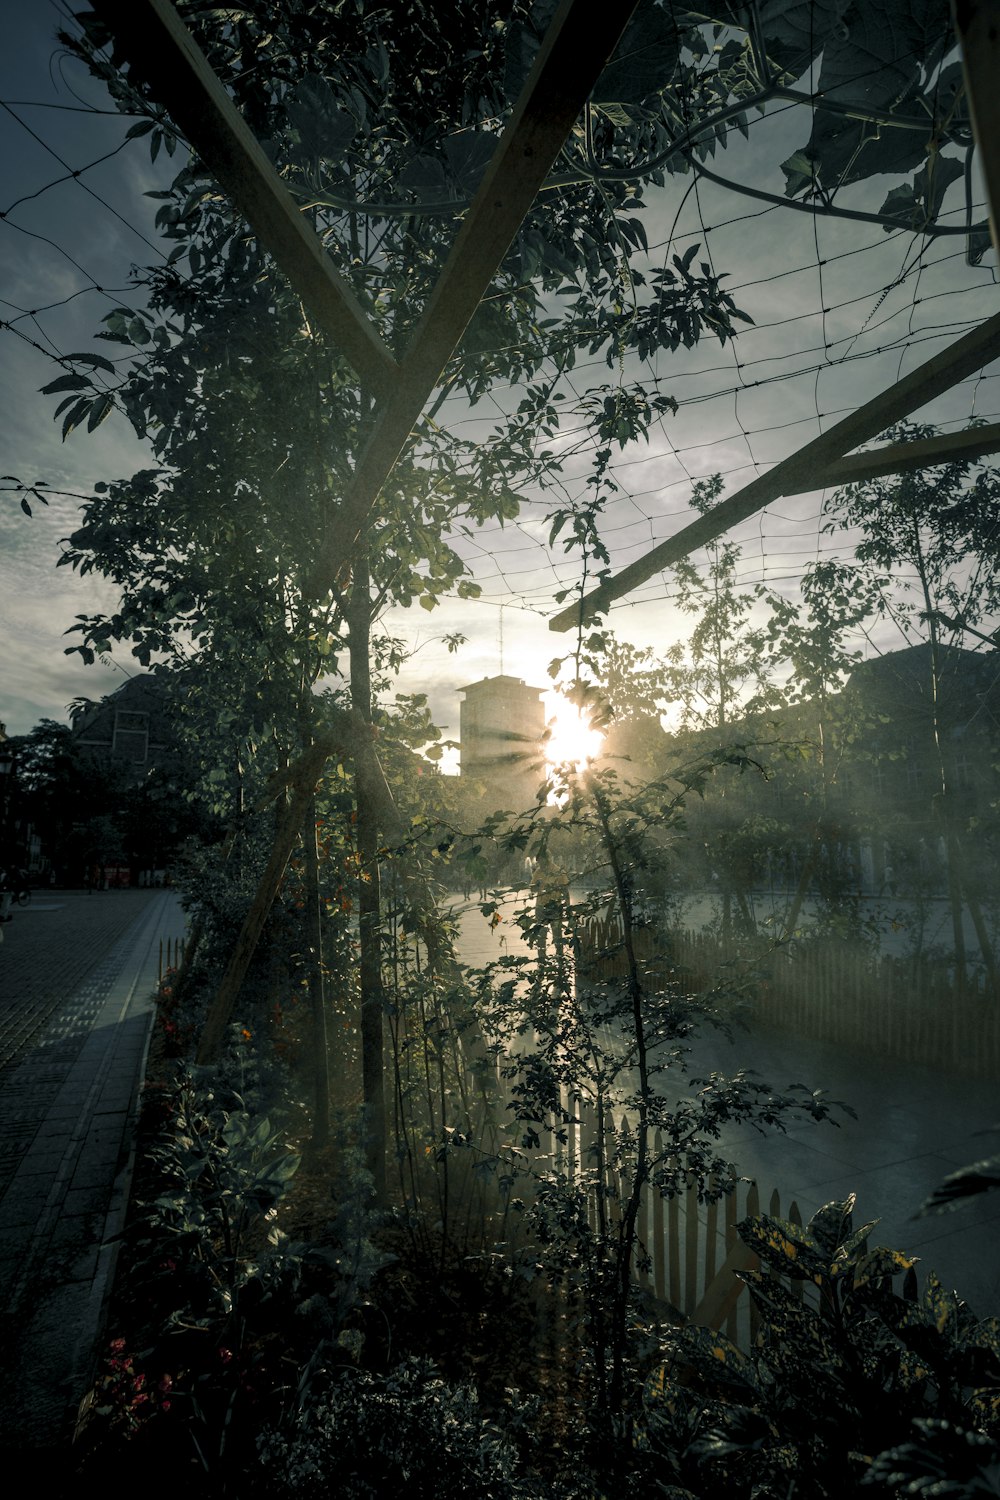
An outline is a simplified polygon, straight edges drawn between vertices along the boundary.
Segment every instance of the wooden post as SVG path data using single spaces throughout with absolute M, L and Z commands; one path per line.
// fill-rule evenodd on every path
M 312 1021 L 314 1104 L 312 1143 L 314 1148 L 321 1149 L 329 1143 L 330 1088 L 323 943 L 323 919 L 319 879 L 316 795 L 314 788 L 308 802 L 302 832 L 305 859 L 306 915 L 309 934 L 309 985 Z
M 239 992 L 249 967 L 268 916 L 284 876 L 288 860 L 299 834 L 305 810 L 313 789 L 311 784 L 306 790 L 299 784 L 279 817 L 270 856 L 221 983 L 208 1011 L 197 1054 L 198 1064 L 204 1064 L 213 1060 L 221 1043 Z

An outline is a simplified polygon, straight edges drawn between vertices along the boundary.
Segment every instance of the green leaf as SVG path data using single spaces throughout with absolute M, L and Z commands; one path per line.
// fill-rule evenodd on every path
M 75 403 L 64 419 L 62 429 L 62 440 L 64 441 L 89 411 L 91 407 L 91 398 L 83 398 Z
M 782 1273 L 797 1280 L 815 1280 L 824 1276 L 827 1270 L 827 1262 L 809 1238 L 806 1231 L 786 1220 L 770 1216 L 762 1216 L 755 1219 L 746 1219 L 737 1226 L 737 1232 L 746 1245 L 760 1257 L 761 1261 Z
M 42 394 L 53 394 L 63 391 L 71 391 L 87 389 L 91 389 L 91 381 L 86 377 L 77 373 L 70 373 L 59 377 L 40 389 Z
M 114 364 L 105 357 L 87 353 L 75 353 L 62 356 L 66 361 L 83 363 L 92 367 L 101 369 L 113 376 L 116 372 Z
M 982 1193 L 1000 1189 L 1000 1156 L 993 1156 L 962 1168 L 946 1177 L 921 1205 L 918 1217 L 952 1211 L 959 1207 L 964 1200 Z
M 804 150 L 798 150 L 779 165 L 786 178 L 785 195 L 790 198 L 812 187 L 815 179 L 815 164 Z
M 673 79 L 680 53 L 680 32 L 672 12 L 646 0 L 627 27 L 611 60 L 602 72 L 593 91 L 593 98 L 596 103 L 636 104 L 667 89 Z
M 87 425 L 88 431 L 94 431 L 107 417 L 114 406 L 114 396 L 110 392 L 96 398 L 91 404 Z
M 852 1215 L 856 1200 L 855 1195 L 851 1194 L 846 1200 L 830 1202 L 819 1209 L 810 1219 L 807 1232 L 815 1241 L 828 1260 L 832 1260 L 836 1251 L 852 1234 Z

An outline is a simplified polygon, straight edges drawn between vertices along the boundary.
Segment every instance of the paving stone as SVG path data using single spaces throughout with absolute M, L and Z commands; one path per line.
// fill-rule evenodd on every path
M 101 1247 L 119 1230 L 125 1195 L 119 1171 L 128 1154 L 131 1115 L 149 1023 L 149 996 L 156 982 L 157 937 L 183 931 L 183 919 L 173 898 L 160 892 L 117 892 L 94 896 L 71 892 L 5 948 L 0 973 L 0 1277 L 0 1452 L 47 1451 L 65 1438 L 67 1420 L 83 1390 L 112 1258 Z

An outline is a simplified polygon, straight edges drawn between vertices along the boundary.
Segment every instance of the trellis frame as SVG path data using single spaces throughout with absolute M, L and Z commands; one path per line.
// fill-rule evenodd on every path
M 318 599 L 333 586 L 376 507 L 378 496 L 586 100 L 639 1 L 629 0 L 614 8 L 599 0 L 562 0 L 406 354 L 396 360 L 373 327 L 168 0 L 92 0 L 125 56 L 149 84 L 253 228 L 314 319 L 337 343 L 376 402 L 374 425 L 346 493 L 331 521 L 308 592 Z M 857 454 L 850 452 L 1000 356 L 1000 312 L 701 517 L 550 619 L 550 630 L 565 631 L 608 609 L 611 603 L 780 497 L 1000 450 L 1000 424 Z M 993 85 L 1000 74 L 1000 0 L 952 0 L 954 23 L 962 53 L 974 133 L 984 172 L 994 248 L 1000 211 L 1000 96 Z

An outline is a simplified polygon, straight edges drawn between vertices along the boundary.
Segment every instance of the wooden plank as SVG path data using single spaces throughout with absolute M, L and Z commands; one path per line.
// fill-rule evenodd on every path
M 522 221 L 571 130 L 639 0 L 629 0 L 612 7 L 599 0 L 563 0 L 553 18 L 517 104 L 426 307 L 386 403 L 381 408 L 339 512 L 326 537 L 307 593 L 320 598 L 334 583 L 358 537 L 427 400 L 498 269 Z
M 648 1256 L 651 1260 L 649 1227 L 650 1221 L 650 1208 L 655 1213 L 656 1203 L 651 1201 L 652 1188 L 647 1181 L 641 1187 L 636 1229 L 637 1241 L 637 1261 L 643 1262 Z M 652 1284 L 649 1270 L 640 1267 L 637 1276 L 638 1285 L 648 1290 Z
M 691 1323 L 719 1330 L 725 1322 L 729 1324 L 739 1298 L 745 1288 L 735 1273 L 759 1267 L 758 1256 L 738 1239 L 730 1250 L 724 1263 L 690 1318 Z M 732 1338 L 732 1332 L 727 1329 L 728 1336 Z
M 706 1228 L 704 1270 L 704 1278 L 706 1288 L 714 1280 L 716 1269 L 718 1226 L 718 1199 L 706 1205 Z M 715 1190 L 716 1182 L 713 1178 L 709 1183 L 710 1189 Z
M 868 441 L 1000 356 L 1000 313 L 998 313 L 788 457 L 636 561 L 549 620 L 550 630 L 564 632 L 593 617 L 664 569 L 711 542 L 776 499 L 821 488 L 830 467 L 852 449 Z
M 659 1300 L 666 1300 L 665 1256 L 664 1233 L 667 1208 L 666 1202 L 658 1191 L 654 1190 L 652 1202 L 652 1249 L 654 1293 Z M 654 1133 L 653 1150 L 653 1159 L 658 1162 L 662 1156 L 662 1133 L 657 1129 Z
M 667 1219 L 667 1251 L 668 1297 L 671 1304 L 680 1312 L 686 1313 L 690 1310 L 684 1306 L 682 1301 L 680 1267 L 680 1234 L 679 1230 L 680 1204 L 679 1194 L 675 1193 L 666 1201 Z
M 726 1259 L 723 1263 L 723 1269 L 728 1264 L 729 1258 L 745 1248 L 736 1233 L 738 1214 L 737 1202 L 740 1186 L 737 1180 L 725 1201 L 725 1233 Z M 727 1336 L 735 1343 L 737 1336 L 737 1294 L 728 1305 L 725 1317 Z M 720 1283 L 722 1270 L 716 1275 L 716 1283 Z
M 1000 424 L 994 423 L 949 434 L 898 444 L 893 444 L 859 454 L 850 455 L 831 464 L 823 475 L 823 487 L 832 487 L 858 482 L 890 474 L 907 472 L 957 460 L 969 460 L 985 454 L 1000 451 Z
M 701 1237 L 701 1228 L 698 1212 L 697 1186 L 694 1178 L 689 1178 L 685 1193 L 686 1244 L 684 1305 L 686 1309 L 696 1306 L 699 1300 L 698 1273 L 702 1257 L 698 1252 L 703 1248 L 700 1243 Z
M 169 0 L 94 0 L 94 9 L 110 27 L 129 62 L 146 81 L 281 269 L 317 324 L 337 343 L 369 391 L 377 394 L 393 387 L 399 368 L 346 281 L 335 268 L 314 229 L 295 202 Z
M 952 17 L 959 40 L 973 132 L 986 187 L 991 237 L 994 249 L 1000 249 L 998 234 L 1000 227 L 1000 92 L 996 86 L 1000 73 L 1000 0 L 952 0 Z

